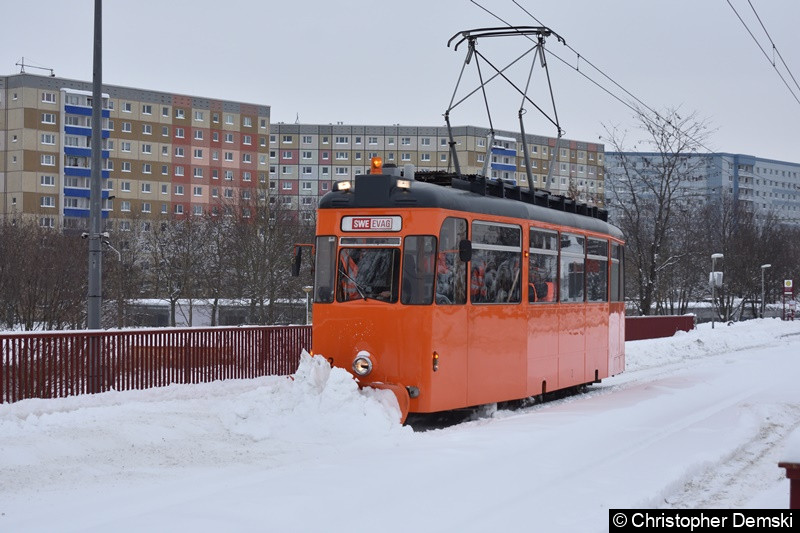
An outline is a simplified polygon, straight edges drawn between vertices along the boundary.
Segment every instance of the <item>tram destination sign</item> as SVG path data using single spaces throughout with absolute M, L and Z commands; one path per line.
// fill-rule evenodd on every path
M 375 232 L 400 231 L 402 228 L 402 218 L 399 216 L 346 216 L 342 218 L 342 231 L 349 232 L 355 232 L 366 231 Z

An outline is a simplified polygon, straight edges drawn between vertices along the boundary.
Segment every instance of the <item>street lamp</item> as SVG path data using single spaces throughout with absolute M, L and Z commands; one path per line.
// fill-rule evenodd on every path
M 760 308 L 761 310 L 760 317 L 763 319 L 764 312 L 765 308 L 765 282 L 764 284 L 765 270 L 771 267 L 771 264 L 765 264 L 761 266 L 761 304 Z
M 717 284 L 721 286 L 722 282 L 721 275 L 717 276 L 716 268 L 715 264 L 717 259 L 723 259 L 724 255 L 721 253 L 715 253 L 711 255 L 712 263 L 712 271 L 709 279 L 711 284 L 712 292 L 712 329 L 714 329 L 716 308 L 715 291 Z
M 305 313 L 306 311 L 305 320 L 305 324 L 308 325 L 310 321 L 309 318 L 309 304 L 310 294 L 313 289 L 313 286 L 303 286 L 302 289 L 304 293 L 305 291 L 306 297 L 306 304 Z

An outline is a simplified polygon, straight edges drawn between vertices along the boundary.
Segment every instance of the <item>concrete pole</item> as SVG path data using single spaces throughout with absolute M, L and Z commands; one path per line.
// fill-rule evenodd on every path
M 102 214 L 102 0 L 94 0 L 94 34 L 92 112 L 91 161 L 90 188 L 90 212 L 88 237 L 89 241 L 88 280 L 87 327 L 91 330 L 100 329 L 101 325 L 102 285 L 102 238 L 101 234 Z M 89 347 L 89 376 L 88 393 L 100 392 L 100 353 L 98 343 L 90 338 Z

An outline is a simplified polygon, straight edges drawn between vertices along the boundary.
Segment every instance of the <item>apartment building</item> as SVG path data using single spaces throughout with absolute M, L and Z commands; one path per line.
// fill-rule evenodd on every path
M 147 220 L 163 216 L 184 216 L 242 209 L 240 200 L 252 198 L 260 184 L 266 186 L 268 175 L 269 106 L 195 97 L 134 88 L 105 85 L 103 89 L 102 132 L 103 215 L 108 229 L 129 229 L 132 220 Z M 41 226 L 71 229 L 86 228 L 88 223 L 91 162 L 91 123 L 92 87 L 90 82 L 25 74 L 0 77 L 0 216 L 13 220 L 22 217 L 33 217 Z
M 800 164 L 741 154 L 722 153 L 692 154 L 682 155 L 678 170 L 687 173 L 681 185 L 690 193 L 681 196 L 688 198 L 684 202 L 698 207 L 710 201 L 720 201 L 724 198 L 730 199 L 736 205 L 755 215 L 757 221 L 770 214 L 786 225 L 800 225 Z M 618 187 L 620 178 L 625 178 L 622 168 L 622 159 L 638 173 L 655 172 L 661 157 L 659 153 L 645 152 L 608 152 L 607 157 L 607 201 L 610 217 L 614 218 L 614 190 L 624 193 L 624 187 Z
M 401 166 L 410 164 L 421 170 L 455 171 L 451 157 L 447 127 L 330 124 L 326 125 L 272 123 L 269 137 L 269 171 L 271 192 L 281 195 L 287 205 L 297 205 L 301 211 L 314 208 L 318 198 L 330 190 L 333 182 L 352 179 L 355 175 L 368 172 L 372 157 L 382 157 L 383 163 Z M 532 135 L 526 137 L 534 187 L 550 190 L 553 194 L 572 194 L 588 204 L 604 205 L 604 145 L 563 139 L 557 144 L 555 138 Z M 453 132 L 460 169 L 464 173 L 482 173 L 489 157 L 489 173 L 492 177 L 514 181 L 521 186 L 528 187 L 520 134 L 496 130 L 494 146 L 487 146 L 489 129 L 471 126 L 455 126 Z M 554 160 L 555 165 L 551 174 L 550 167 Z
M 368 172 L 371 158 L 379 155 L 385 164 L 407 165 L 426 170 L 454 170 L 446 127 L 386 125 L 310 124 L 270 124 L 270 106 L 109 85 L 104 85 L 102 118 L 103 214 L 107 229 L 128 230 L 133 223 L 168 216 L 176 217 L 223 214 L 249 215 L 248 201 L 265 197 L 311 221 L 319 198 L 330 190 L 334 181 L 352 179 L 356 174 Z M 23 73 L 0 77 L 0 218 L 13 221 L 27 216 L 42 226 L 78 230 L 88 227 L 91 154 L 91 82 Z M 554 194 L 568 194 L 590 204 L 604 205 L 604 145 L 528 134 L 527 143 L 534 187 L 550 190 Z M 486 165 L 491 176 L 528 186 L 520 134 L 497 130 L 493 147 L 488 145 L 488 128 L 457 126 L 452 130 L 462 173 L 482 173 Z

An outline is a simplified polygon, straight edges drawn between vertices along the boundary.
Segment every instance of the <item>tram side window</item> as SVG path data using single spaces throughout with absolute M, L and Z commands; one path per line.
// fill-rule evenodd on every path
M 315 285 L 316 289 L 314 297 L 315 303 L 333 303 L 334 293 L 333 289 L 336 270 L 335 260 L 336 262 L 336 237 L 332 236 L 319 236 L 316 240 L 315 281 Z
M 560 237 L 561 268 L 560 273 L 560 302 L 584 302 L 584 277 L 585 237 L 573 234 L 562 233 Z
M 540 230 L 530 228 L 529 282 L 529 303 L 556 302 L 558 274 L 558 233 Z
M 467 223 L 465 219 L 449 217 L 444 220 L 441 227 L 439 239 L 439 246 L 436 264 L 436 281 L 435 298 L 438 305 L 466 304 L 466 263 L 459 259 L 459 243 L 467 237 Z
M 611 243 L 611 301 L 617 302 L 624 300 L 624 285 L 622 263 L 622 257 L 623 247 L 615 243 Z
M 521 227 L 513 225 L 475 221 L 472 226 L 472 257 L 470 281 L 471 302 L 476 303 L 519 303 L 521 299 L 520 275 L 521 257 Z
M 432 303 L 433 299 L 434 267 L 435 260 L 436 240 L 435 236 L 409 236 L 404 239 L 401 294 L 401 303 L 415 305 L 427 305 Z
M 603 302 L 608 301 L 608 242 L 603 240 L 588 238 L 587 243 L 586 276 L 586 283 L 587 301 L 592 302 Z

